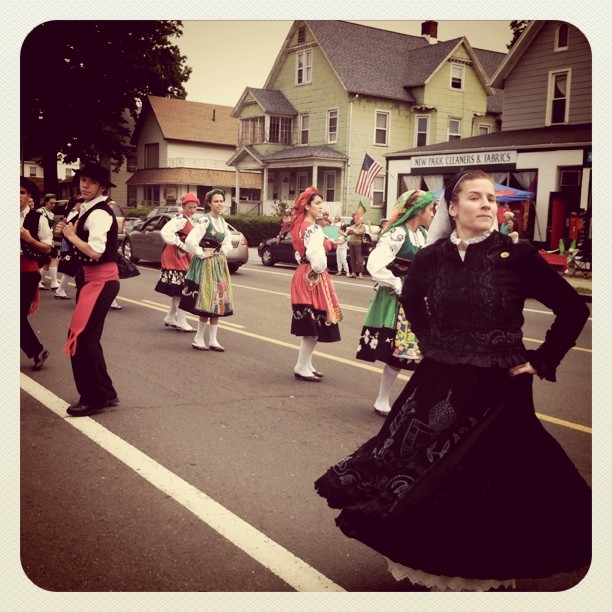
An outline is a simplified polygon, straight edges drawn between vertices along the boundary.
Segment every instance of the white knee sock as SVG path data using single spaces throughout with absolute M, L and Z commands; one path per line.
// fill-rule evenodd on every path
M 399 373 L 399 369 L 396 369 L 386 364 L 383 370 L 379 388 L 378 396 L 375 401 L 374 406 L 377 409 L 384 411 L 390 411 L 390 392 L 393 384 Z
M 312 370 L 308 368 L 311 363 L 312 355 L 318 339 L 313 336 L 303 336 L 301 340 L 298 357 L 298 360 L 294 368 L 294 372 L 303 376 L 312 376 Z
M 171 300 L 169 310 L 166 317 L 168 319 L 173 319 L 177 316 L 178 305 L 180 301 L 180 296 L 175 296 L 171 298 Z
M 207 323 L 207 321 L 203 322 L 200 320 L 198 320 L 197 331 L 194 339 L 194 343 L 200 345 L 200 346 L 205 345 L 204 335 Z
M 58 269 L 57 266 L 49 266 L 49 271 L 51 279 L 51 286 L 56 285 L 58 281 L 57 278 Z
M 209 326 L 209 345 L 215 346 L 219 346 L 217 339 L 218 324 L 212 324 L 212 322 Z
M 65 274 L 63 274 L 61 280 L 59 281 L 59 285 L 60 285 L 57 290 L 59 292 L 65 292 L 69 282 L 69 276 Z

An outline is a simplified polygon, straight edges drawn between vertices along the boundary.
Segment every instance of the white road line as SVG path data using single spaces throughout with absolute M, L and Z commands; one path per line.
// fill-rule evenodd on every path
M 345 592 L 341 587 L 215 501 L 207 495 L 170 471 L 89 417 L 69 417 L 65 414 L 66 402 L 21 372 L 20 386 L 23 390 L 137 473 L 158 489 L 168 495 L 221 535 L 269 570 L 298 592 Z

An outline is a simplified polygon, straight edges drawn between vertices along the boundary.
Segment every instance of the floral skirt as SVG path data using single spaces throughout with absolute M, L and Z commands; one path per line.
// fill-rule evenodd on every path
M 335 342 L 340 340 L 340 333 L 338 324 L 343 318 L 336 293 L 327 270 L 320 274 L 314 273 L 309 264 L 301 264 L 296 271 L 292 279 L 291 286 L 292 317 L 291 326 L 291 334 L 298 336 L 316 336 L 320 342 Z
M 386 287 L 379 286 L 370 304 L 362 329 L 356 356 L 357 359 L 373 362 L 378 360 L 400 369 L 414 370 L 422 358 L 416 337 L 412 331 L 403 309 L 395 293 Z
M 221 253 L 205 259 L 194 257 L 186 274 L 179 307 L 195 315 L 218 317 L 225 317 L 233 314 L 233 296 L 230 275 L 225 255 Z
M 181 296 L 186 272 L 182 270 L 161 269 L 160 277 L 155 287 L 155 291 L 172 297 Z
M 591 490 L 558 443 L 548 434 L 536 416 L 532 398 L 532 375 L 508 376 L 506 369 L 444 364 L 424 358 L 394 404 L 379 433 L 335 465 L 316 481 L 315 488 L 332 508 L 342 509 L 335 523 L 349 537 L 355 538 L 416 574 L 438 577 L 460 577 L 473 582 L 502 581 L 520 578 L 537 578 L 588 566 L 591 553 Z

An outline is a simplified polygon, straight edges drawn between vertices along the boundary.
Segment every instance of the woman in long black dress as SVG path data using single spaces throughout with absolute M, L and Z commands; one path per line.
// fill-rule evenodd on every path
M 331 507 L 343 510 L 335 522 L 346 535 L 357 539 L 386 556 L 394 576 L 438 590 L 481 590 L 512 586 L 516 578 L 536 578 L 584 567 L 591 561 L 591 491 L 557 442 L 544 429 L 535 414 L 532 391 L 533 374 L 554 382 L 556 368 L 567 351 L 573 346 L 590 312 L 573 288 L 548 265 L 528 242 L 517 243 L 494 229 L 496 207 L 494 181 L 481 170 L 458 175 L 449 183 L 430 229 L 427 246 L 416 255 L 399 300 L 409 315 L 424 358 L 394 404 L 379 433 L 320 477 L 314 485 Z M 554 311 L 556 317 L 538 350 L 526 350 L 522 341 L 523 308 L 526 297 L 533 297 Z

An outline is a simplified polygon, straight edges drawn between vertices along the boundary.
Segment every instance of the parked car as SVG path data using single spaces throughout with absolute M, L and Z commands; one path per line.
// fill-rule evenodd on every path
M 138 263 L 141 259 L 157 262 L 161 262 L 161 255 L 165 244 L 161 236 L 161 228 L 174 216 L 174 212 L 164 212 L 148 219 L 136 225 L 123 241 L 122 246 L 122 251 L 125 256 L 131 259 L 134 263 Z M 228 224 L 231 231 L 233 248 L 227 255 L 228 268 L 232 273 L 248 261 L 248 245 L 245 236 L 232 226 Z M 195 221 L 203 215 L 203 211 L 196 211 L 193 218 Z
M 183 207 L 176 205 L 166 205 L 164 206 L 160 206 L 153 209 L 145 216 L 145 220 L 153 217 L 163 213 L 175 213 L 181 211 Z M 199 206 L 198 205 L 197 210 L 203 212 L 207 212 L 207 208 Z
M 141 222 L 143 220 L 138 217 L 125 217 L 125 230 L 127 235 L 133 228 L 136 224 Z
M 292 244 L 291 235 L 287 231 L 280 241 L 275 237 L 262 242 L 258 245 L 258 253 L 264 266 L 273 266 L 277 263 L 297 265 L 294 253 L 295 251 Z M 327 259 L 327 265 L 330 270 L 337 270 L 337 262 L 335 249 L 331 249 L 326 253 Z M 362 250 L 365 263 L 369 254 L 373 248 L 372 244 L 363 242 Z

